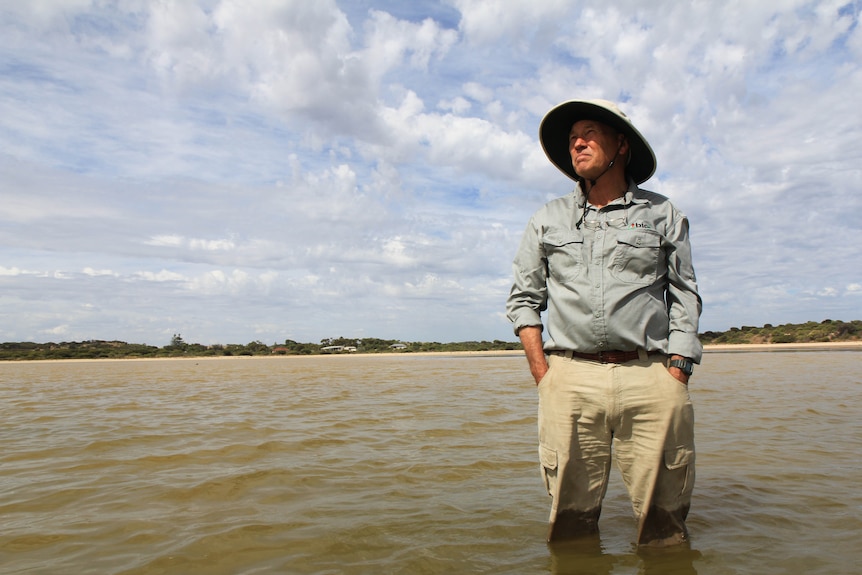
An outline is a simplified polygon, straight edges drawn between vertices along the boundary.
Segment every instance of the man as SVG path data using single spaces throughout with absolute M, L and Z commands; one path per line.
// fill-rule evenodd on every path
M 637 187 L 656 171 L 656 158 L 648 142 L 614 103 L 602 100 L 568 101 L 550 110 L 540 124 L 540 141 L 550 162 L 578 183 L 572 193 L 547 203 L 530 220 L 513 264 L 514 282 L 507 303 L 507 313 L 522 344 L 539 393 L 539 451 L 543 478 L 552 500 L 548 542 L 560 541 L 598 532 L 598 523 L 613 455 L 629 493 L 638 525 L 638 545 L 664 546 L 687 540 L 686 520 L 694 481 L 693 411 L 687 386 L 693 363 L 699 363 L 703 349 L 696 334 L 702 305 L 691 260 L 687 218 L 664 197 Z M 542 312 L 547 312 L 547 337 L 543 344 Z

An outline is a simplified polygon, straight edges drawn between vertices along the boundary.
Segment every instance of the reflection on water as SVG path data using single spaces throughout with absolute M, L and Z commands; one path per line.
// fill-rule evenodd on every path
M 636 573 L 644 575 L 689 575 L 697 573 L 696 562 L 702 559 L 702 554 L 688 544 L 668 549 L 637 549 L 632 552 L 615 554 L 606 552 L 603 548 L 600 537 L 596 536 L 577 541 L 554 545 L 549 548 L 552 559 L 550 573 L 562 575 L 608 575 L 614 573 Z
M 549 503 L 539 480 L 535 427 L 536 395 L 522 357 L 381 356 L 18 363 L 0 364 L 0 562 L 2 573 L 225 573 L 367 574 L 498 573 L 619 574 L 854 573 L 862 557 L 858 542 L 862 496 L 858 481 L 862 448 L 859 354 L 852 352 L 707 354 L 691 385 L 697 420 L 698 478 L 689 521 L 691 545 L 670 550 L 636 550 L 630 505 L 616 471 L 612 476 L 598 538 L 550 548 L 543 542 Z

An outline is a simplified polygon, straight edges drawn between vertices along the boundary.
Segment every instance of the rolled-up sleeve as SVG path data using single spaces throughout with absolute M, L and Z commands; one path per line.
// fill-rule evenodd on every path
M 545 256 L 541 241 L 539 230 L 536 225 L 535 217 L 530 220 L 524 233 L 517 253 L 513 263 L 514 282 L 509 295 L 506 306 L 508 319 L 512 322 L 515 334 L 525 327 L 530 326 L 542 327 L 541 313 L 547 308 L 547 268 Z
M 672 355 L 676 354 L 690 358 L 698 364 L 701 360 L 703 348 L 698 336 L 699 319 L 702 308 L 702 300 L 698 292 L 689 239 L 689 225 L 686 217 L 677 212 L 666 235 L 671 247 L 667 255 L 668 273 L 667 299 L 669 318 L 668 353 Z

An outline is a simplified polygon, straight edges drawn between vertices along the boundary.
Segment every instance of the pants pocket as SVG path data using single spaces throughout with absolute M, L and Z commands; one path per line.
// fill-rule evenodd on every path
M 671 448 L 665 448 L 664 453 L 664 466 L 659 483 L 659 499 L 656 503 L 667 509 L 673 509 L 679 506 L 688 506 L 692 494 L 695 474 L 695 452 L 692 446 L 679 446 Z
M 694 450 L 687 446 L 683 446 L 670 449 L 666 449 L 664 453 L 665 464 L 668 469 L 672 470 L 681 468 L 688 465 L 694 461 Z
M 554 497 L 556 492 L 556 487 L 558 472 L 558 456 L 556 451 L 540 444 L 539 449 L 539 454 L 542 476 L 546 486 L 549 495 Z

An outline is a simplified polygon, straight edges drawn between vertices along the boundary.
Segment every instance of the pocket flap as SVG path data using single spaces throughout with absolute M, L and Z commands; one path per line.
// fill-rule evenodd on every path
M 694 460 L 694 451 L 691 447 L 685 446 L 669 449 L 665 449 L 664 454 L 665 465 L 669 470 L 678 469 L 690 465 Z
M 635 247 L 652 248 L 659 248 L 661 244 L 661 238 L 657 233 L 644 230 L 625 230 L 620 232 L 617 241 L 621 243 Z
M 553 228 L 546 231 L 543 235 L 542 240 L 545 245 L 547 245 L 559 247 L 575 243 L 583 243 L 583 234 L 572 230 L 568 230 L 557 228 Z
M 539 450 L 540 461 L 542 466 L 547 469 L 551 470 L 556 469 L 558 464 L 558 460 L 556 451 L 542 445 L 540 445 Z

